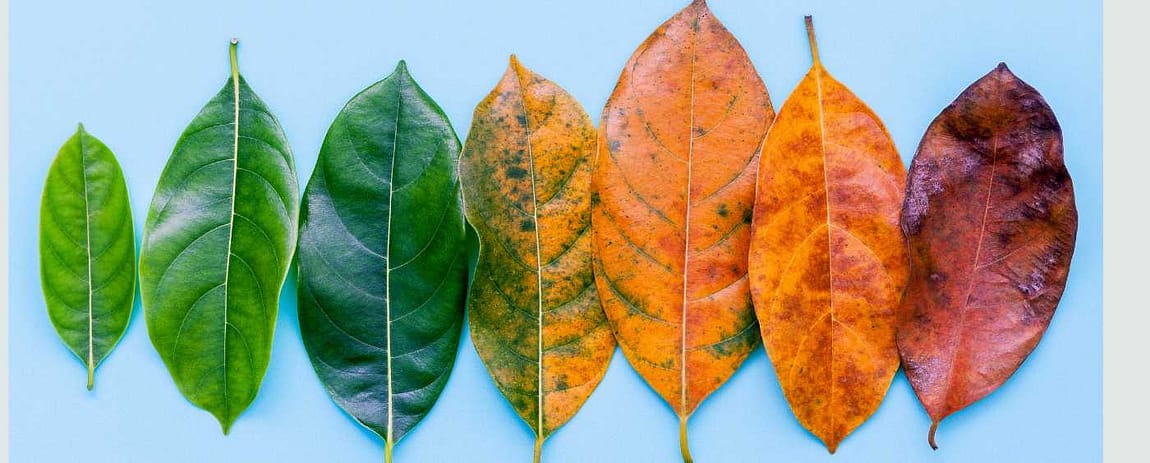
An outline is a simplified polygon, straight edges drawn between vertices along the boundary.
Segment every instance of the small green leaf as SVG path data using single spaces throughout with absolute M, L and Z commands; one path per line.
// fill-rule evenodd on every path
M 280 292 L 295 249 L 298 212 L 298 186 L 293 157 L 279 122 L 238 73 L 235 40 L 231 48 L 232 75 L 217 95 L 203 108 L 180 137 L 158 183 L 145 226 L 140 265 L 141 294 L 150 338 L 182 394 L 193 404 L 212 413 L 221 422 L 225 435 L 238 416 L 253 402 L 268 366 Z
M 62 146 L 50 168 L 45 184 L 41 203 L 40 236 L 41 283 L 51 322 L 66 345 L 87 367 L 87 388 L 92 390 L 95 369 L 114 347 L 125 332 L 131 316 L 135 290 L 135 242 L 128 192 L 120 166 L 111 151 L 99 140 L 87 133 L 81 124 L 73 136 Z
M 455 163 L 461 148 L 458 139 L 443 111 L 413 80 L 402 61 L 393 73 L 352 98 L 330 126 L 304 196 L 299 247 L 299 318 L 302 337 L 317 374 L 337 404 L 364 426 L 385 439 L 386 459 L 391 461 L 391 448 L 427 414 L 443 390 L 455 360 L 464 316 L 468 257 Z

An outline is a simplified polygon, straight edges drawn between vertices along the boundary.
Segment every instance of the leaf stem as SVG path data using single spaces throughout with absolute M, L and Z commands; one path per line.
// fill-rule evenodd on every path
M 393 443 L 389 440 L 385 440 L 385 463 L 392 463 L 393 457 Z
M 238 38 L 232 38 L 230 42 L 229 49 L 229 56 L 230 60 L 231 72 L 233 80 L 238 80 L 239 76 L 239 71 L 237 51 L 238 45 Z
M 94 372 L 95 366 L 91 363 L 88 364 L 87 389 L 89 391 L 93 390 L 94 384 Z
M 928 440 L 929 444 L 933 450 L 938 450 L 938 445 L 936 444 L 935 435 L 940 421 L 932 421 L 932 423 L 929 431 Z
M 813 62 L 813 66 L 821 67 L 821 63 L 819 55 L 817 42 L 813 22 L 813 17 L 807 14 L 804 18 L 809 43 Z
M 693 459 L 690 453 L 689 448 L 687 434 L 687 422 L 688 418 L 684 416 L 680 416 L 680 443 L 681 451 L 684 463 L 693 463 Z
M 533 463 L 540 463 L 541 461 L 542 447 L 544 439 L 541 435 L 537 435 L 535 442 L 534 449 L 534 454 Z

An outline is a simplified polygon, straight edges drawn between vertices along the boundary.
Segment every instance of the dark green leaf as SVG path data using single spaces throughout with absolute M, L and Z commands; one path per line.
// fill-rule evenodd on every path
M 99 140 L 88 134 L 81 125 L 75 133 L 61 148 L 48 173 L 41 202 L 40 235 L 41 282 L 51 322 L 66 345 L 88 367 L 87 388 L 92 389 L 95 369 L 114 347 L 125 332 L 130 319 L 135 289 L 135 241 L 128 193 L 121 169 L 112 152 Z
M 385 439 L 389 462 L 391 447 L 428 413 L 443 389 L 455 360 L 463 318 L 467 280 L 467 251 L 455 164 L 461 146 L 445 114 L 409 75 L 402 61 L 394 73 L 355 96 L 335 119 L 326 136 L 316 166 L 304 196 L 299 247 L 299 314 L 301 333 L 316 372 L 337 404 L 363 425 Z
M 218 94 L 199 113 L 180 138 L 158 183 L 145 227 L 140 266 L 141 293 L 150 337 L 180 390 L 188 400 L 216 416 L 225 432 L 255 397 L 268 364 L 280 293 L 295 248 L 298 211 L 298 186 L 292 154 L 277 120 L 239 74 L 232 42 L 232 75 Z

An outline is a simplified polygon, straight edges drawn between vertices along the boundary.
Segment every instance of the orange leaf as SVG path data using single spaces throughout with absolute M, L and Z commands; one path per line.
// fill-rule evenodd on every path
M 582 106 L 560 87 L 525 68 L 512 56 L 509 68 L 494 90 L 478 105 L 459 165 L 467 219 L 475 228 L 482 244 L 469 298 L 471 335 L 477 351 L 501 391 L 537 435 L 535 459 L 539 461 L 542 442 L 575 414 L 603 378 L 616 344 L 601 309 L 592 276 L 591 207 L 590 181 L 595 139 L 594 127 Z
M 751 288 L 764 343 L 790 407 L 802 425 L 821 439 L 832 454 L 843 438 L 867 419 L 882 402 L 900 362 L 895 341 L 896 310 L 909 273 L 906 243 L 899 227 L 905 170 L 888 132 L 873 111 L 824 69 L 819 59 L 810 16 L 806 18 L 813 60 L 813 66 L 786 101 L 766 139 L 760 164 L 750 255 Z
M 594 182 L 597 200 L 593 215 L 597 261 L 596 278 L 607 316 L 626 357 L 639 374 L 673 407 L 680 419 L 684 460 L 690 461 L 686 440 L 686 420 L 704 398 L 726 381 L 759 343 L 747 281 L 747 256 L 756 167 L 760 145 L 774 115 L 766 88 L 739 43 L 712 14 L 703 0 L 697 0 L 660 26 L 631 56 L 603 112 Z

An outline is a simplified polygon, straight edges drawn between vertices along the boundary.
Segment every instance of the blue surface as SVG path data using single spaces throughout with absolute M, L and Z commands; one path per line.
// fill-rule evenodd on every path
M 311 369 L 298 335 L 294 283 L 284 293 L 270 368 L 258 398 L 225 438 L 211 416 L 181 398 L 150 343 L 138 304 L 127 336 L 97 373 L 95 391 L 84 390 L 84 369 L 55 336 L 45 312 L 38 279 L 36 241 L 40 190 L 51 159 L 79 121 L 114 150 L 126 170 L 139 235 L 154 185 L 179 133 L 228 77 L 226 42 L 239 36 L 241 67 L 248 81 L 280 118 L 296 154 L 301 182 L 309 178 L 324 132 L 349 97 L 389 73 L 399 58 L 406 59 L 414 76 L 445 109 L 463 138 L 474 106 L 498 80 L 512 51 L 528 66 L 565 87 L 587 107 L 595 122 L 627 58 L 646 36 L 687 0 L 620 0 L 460 2 L 438 1 L 262 2 L 202 0 L 197 2 L 12 0 L 11 5 L 11 437 L 13 462 L 377 462 L 383 459 L 382 443 L 334 407 Z M 765 80 L 777 109 L 810 65 L 801 15 L 814 13 L 824 65 L 881 115 L 908 163 L 927 124 L 970 83 L 1002 61 L 1046 96 L 1064 129 L 1066 158 L 1077 192 L 1081 228 L 1066 293 L 1046 337 L 1017 374 L 993 395 L 945 421 L 939 432 L 940 451 L 931 452 L 925 441 L 929 421 L 900 372 L 878 412 L 842 444 L 834 458 L 794 420 L 761 348 L 729 382 L 703 404 L 691 421 L 692 448 L 698 462 L 780 461 L 889 462 L 1089 462 L 1101 460 L 1101 2 L 1068 0 L 898 0 L 867 7 L 856 1 L 711 1 L 713 10 L 743 44 Z M 533 438 L 494 387 L 468 339 L 443 396 L 426 420 L 396 447 L 396 462 L 530 462 Z M 579 414 L 547 442 L 545 462 L 678 462 L 677 419 L 617 353 L 602 384 Z

